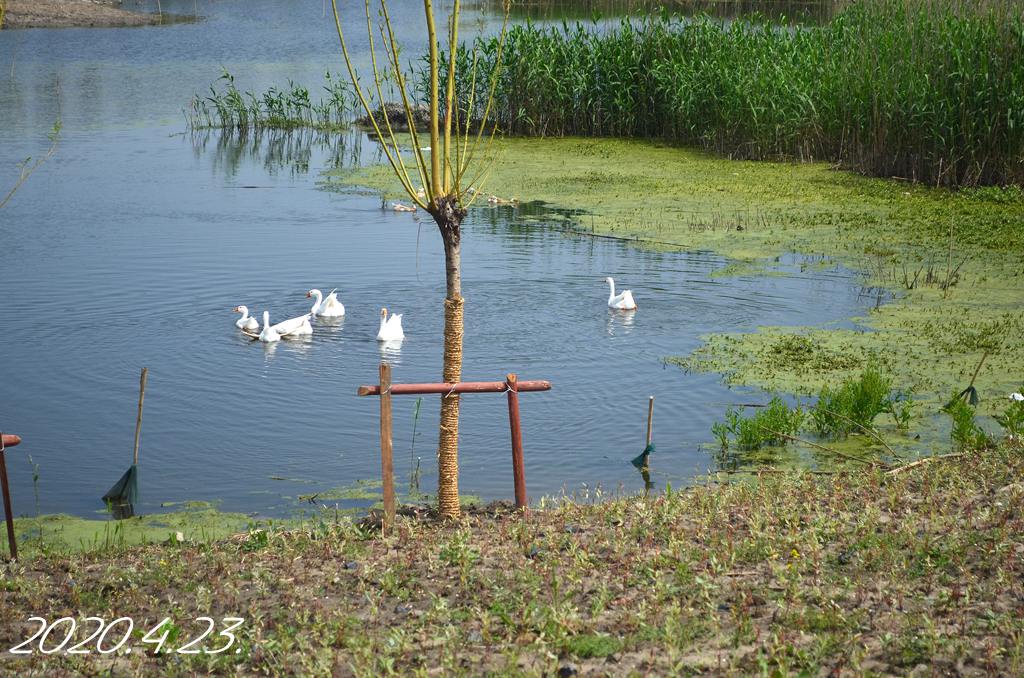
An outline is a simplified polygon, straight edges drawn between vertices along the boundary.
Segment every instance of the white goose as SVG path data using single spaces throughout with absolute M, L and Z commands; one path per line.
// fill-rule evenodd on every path
M 311 314 L 305 314 L 300 316 L 283 321 L 274 325 L 273 329 L 283 337 L 309 336 L 313 334 L 313 330 L 310 322 Z
M 258 337 L 259 341 L 266 343 L 272 343 L 280 340 L 280 334 L 276 331 L 275 327 L 269 324 L 269 312 L 264 311 L 263 316 L 263 328 Z
M 616 295 L 614 281 L 612 277 L 607 277 L 606 280 L 610 287 L 610 294 L 608 300 L 608 307 L 613 309 L 622 310 L 633 310 L 638 307 L 633 298 L 631 290 L 623 290 L 620 294 Z
M 247 306 L 241 305 L 234 308 L 233 311 L 242 314 L 242 317 L 235 321 L 236 327 L 243 330 L 254 332 L 260 328 L 259 324 L 255 317 L 249 316 L 249 312 Z
M 381 319 L 378 333 L 376 337 L 378 341 L 392 341 L 404 339 L 404 332 L 402 326 L 402 314 L 392 314 L 389 318 L 387 308 L 382 308 L 380 313 Z
M 307 298 L 314 297 L 315 301 L 309 312 L 313 315 L 323 317 L 340 317 L 345 315 L 345 308 L 338 298 L 336 290 L 333 290 L 324 298 L 320 289 L 312 289 L 307 292 Z

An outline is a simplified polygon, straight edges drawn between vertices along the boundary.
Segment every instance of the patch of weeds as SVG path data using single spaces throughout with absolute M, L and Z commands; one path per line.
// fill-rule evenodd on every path
M 799 405 L 791 408 L 780 397 L 774 396 L 766 407 L 760 409 L 751 416 L 743 416 L 739 410 L 732 408 L 727 409 L 725 422 L 716 422 L 712 427 L 712 432 L 723 448 L 728 449 L 731 440 L 739 450 L 754 450 L 766 445 L 783 445 L 787 440 L 787 436 L 795 435 L 803 424 L 804 412 Z
M 565 644 L 565 651 L 579 658 L 584 658 L 606 657 L 620 651 L 623 645 L 622 641 L 612 636 L 600 634 L 581 634 L 567 638 Z
M 844 381 L 841 385 L 835 388 L 827 386 L 822 388 L 817 402 L 810 412 L 811 419 L 818 434 L 824 437 L 841 438 L 860 428 L 869 428 L 877 415 L 883 412 L 892 410 L 890 394 L 891 380 L 874 365 L 869 365 L 858 377 Z M 909 421 L 909 406 L 901 405 L 900 411 L 906 411 L 906 417 Z
M 264 529 L 252 523 L 248 528 L 245 540 L 242 543 L 242 550 L 253 552 L 261 550 L 265 548 L 269 545 L 270 541 L 269 533 Z
M 952 418 L 951 440 L 956 451 L 986 449 L 992 446 L 993 442 L 991 438 L 977 423 L 975 419 L 975 409 L 959 395 L 955 395 L 943 410 Z
M 480 558 L 479 550 L 470 545 L 470 535 L 464 530 L 455 531 L 450 540 L 441 547 L 439 554 L 440 559 L 446 564 L 463 568 L 468 568 Z
M 1024 435 L 1024 400 L 1015 400 L 1011 395 L 1010 405 L 1005 409 L 1003 413 L 995 416 L 996 420 L 1003 429 L 1005 434 L 1013 440 L 1020 441 Z M 1023 387 L 1013 395 L 1024 393 L 1024 387 Z
M 891 396 L 888 401 L 888 410 L 895 422 L 897 429 L 904 431 L 908 430 L 912 414 L 914 403 L 911 392 L 906 392 L 898 391 Z
M 784 334 L 771 344 L 766 355 L 772 367 L 782 369 L 797 369 L 802 368 L 817 371 L 849 370 L 857 367 L 862 363 L 856 355 L 833 352 L 823 347 L 811 337 L 803 334 Z

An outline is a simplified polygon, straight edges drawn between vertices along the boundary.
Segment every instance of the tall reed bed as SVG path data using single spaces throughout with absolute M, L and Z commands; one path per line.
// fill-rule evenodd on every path
M 830 160 L 871 175 L 894 176 L 945 186 L 1024 183 L 1024 20 L 1017 0 L 970 3 L 965 0 L 864 0 L 853 3 L 824 26 L 786 26 L 754 20 L 725 23 L 708 17 L 686 20 L 665 16 L 623 22 L 616 28 L 564 24 L 560 27 L 516 26 L 509 31 L 496 93 L 496 121 L 510 134 L 662 137 L 742 158 L 790 158 Z M 488 71 L 499 50 L 495 38 L 482 38 L 459 52 L 455 74 L 469 84 L 474 58 L 481 73 Z M 468 97 L 462 101 L 463 115 L 481 116 L 488 83 L 478 79 L 471 112 Z
M 225 71 L 211 87 L 208 95 L 195 95 L 186 110 L 186 117 L 192 129 L 219 128 L 245 132 L 255 129 L 279 129 L 310 128 L 322 130 L 342 129 L 352 118 L 353 96 L 347 80 L 333 78 L 329 71 L 325 75 L 324 96 L 314 102 L 307 87 L 290 82 L 285 90 L 272 87 L 259 96 L 250 91 L 242 92 L 236 87 L 233 75 Z

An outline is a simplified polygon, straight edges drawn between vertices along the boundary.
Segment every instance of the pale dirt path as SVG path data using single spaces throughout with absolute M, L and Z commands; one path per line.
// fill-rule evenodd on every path
M 109 27 L 150 25 L 162 23 L 159 15 L 134 12 L 119 8 L 121 3 L 116 0 L 7 0 L 7 9 L 2 28 L 85 27 L 95 26 Z

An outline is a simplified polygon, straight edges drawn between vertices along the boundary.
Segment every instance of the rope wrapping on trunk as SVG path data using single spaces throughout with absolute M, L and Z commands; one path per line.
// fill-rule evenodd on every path
M 441 403 L 438 454 L 438 469 L 439 473 L 438 494 L 439 512 L 444 517 L 457 519 L 460 515 L 460 508 L 458 484 L 458 452 L 459 406 L 460 402 L 458 394 L 450 393 L 441 395 Z M 462 359 L 464 298 L 445 299 L 444 352 L 443 380 L 448 383 L 460 382 Z

